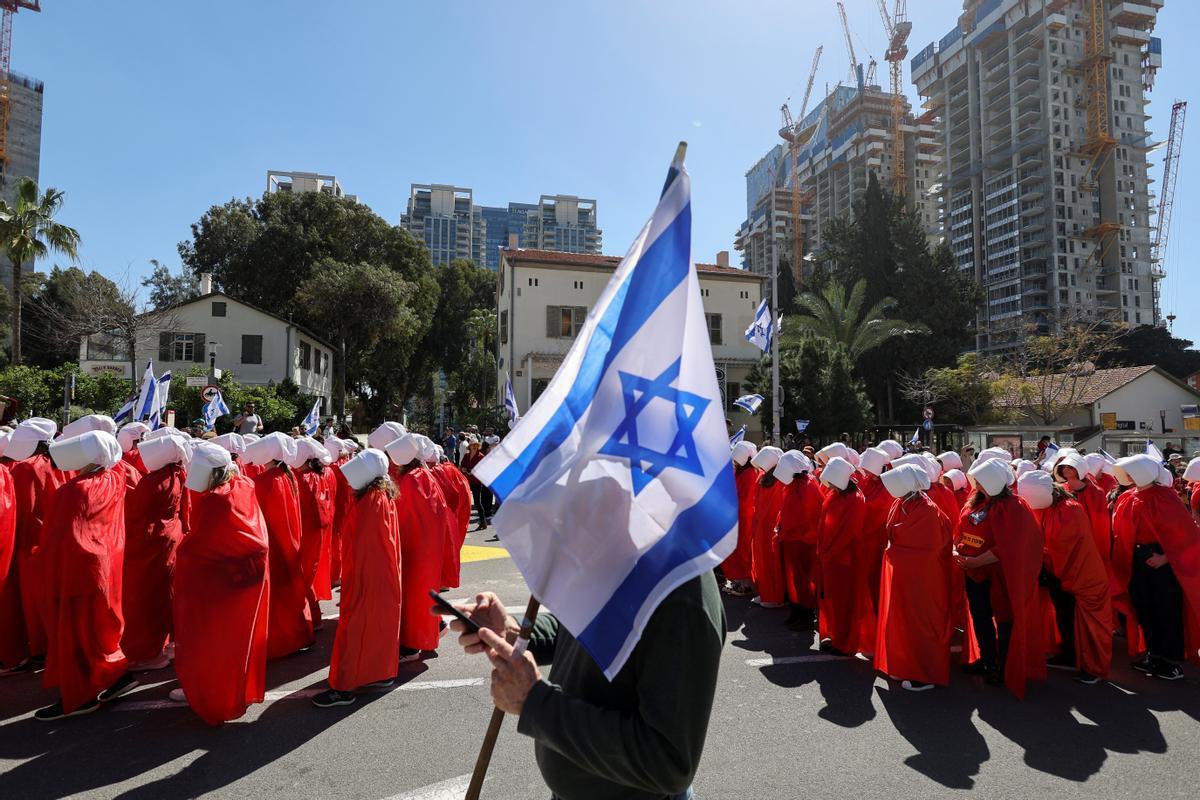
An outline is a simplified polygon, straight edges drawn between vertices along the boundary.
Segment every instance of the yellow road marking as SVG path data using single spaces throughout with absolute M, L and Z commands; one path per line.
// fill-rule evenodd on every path
M 504 558 L 508 558 L 509 554 L 507 550 L 501 547 L 491 547 L 468 545 L 463 545 L 461 552 L 461 563 L 469 563 Z

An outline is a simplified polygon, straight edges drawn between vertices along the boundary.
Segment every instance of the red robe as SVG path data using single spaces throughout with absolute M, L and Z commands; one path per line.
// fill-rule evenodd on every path
M 125 549 L 123 567 L 123 611 L 125 627 L 122 639 L 122 649 L 130 660 L 136 662 L 157 658 L 162 652 L 172 628 L 172 587 L 177 547 L 185 534 L 184 509 L 189 493 L 185 486 L 186 470 L 182 464 L 173 463 L 146 475 L 125 498 Z
M 1113 622 L 1107 569 L 1096 548 L 1085 509 L 1077 500 L 1063 499 L 1054 503 L 1050 508 L 1033 511 L 1043 529 L 1046 552 L 1052 573 L 1061 581 L 1063 589 L 1075 596 L 1074 638 L 1079 667 L 1094 676 L 1104 678 L 1108 675 L 1112 654 Z
M 852 485 L 847 491 L 829 489 L 824 501 L 818 529 L 818 557 L 820 566 L 819 601 L 820 636 L 831 640 L 832 648 L 848 654 L 870 650 L 873 643 L 864 641 L 864 619 L 871 616 L 870 596 L 865 582 L 866 572 L 861 562 L 859 541 L 866 513 L 866 503 L 862 492 Z
M 1084 486 L 1079 492 L 1073 492 L 1075 498 L 1084 508 L 1089 524 L 1089 531 L 1095 543 L 1097 552 L 1106 568 L 1110 561 L 1111 553 L 1111 518 L 1108 506 L 1107 494 L 1096 484 L 1088 479 L 1084 479 Z
M 129 450 L 124 452 L 122 456 L 123 463 L 133 467 L 136 472 L 143 476 L 149 473 L 140 455 L 140 452 L 136 445 Z
M 932 484 L 926 494 L 950 520 L 953 528 L 956 524 L 961 512 L 962 505 L 958 502 L 958 499 L 953 490 L 938 481 Z
M 13 483 L 9 469 L 10 463 L 0 463 L 0 668 L 11 668 L 25 661 L 29 657 L 16 564 L 16 504 Z
M 1106 497 L 1110 493 L 1118 487 L 1118 481 L 1113 475 L 1106 473 L 1101 473 L 1095 476 L 1090 476 L 1088 479 L 1099 487 Z
M 923 493 L 896 503 L 891 510 L 887 524 L 888 544 L 883 564 L 875 655 L 876 670 L 896 678 L 948 686 L 951 652 L 953 587 L 955 582 L 962 583 L 952 557 L 952 523 L 934 502 Z
M 1191 492 L 1189 496 L 1189 507 L 1194 517 L 1200 518 L 1200 481 L 1193 484 Z
M 397 675 L 402 603 L 399 530 L 395 503 L 380 489 L 370 489 L 357 502 L 344 534 L 345 558 L 340 597 L 340 617 L 335 638 L 329 672 L 329 685 L 334 689 L 346 692 L 377 681 L 392 679 Z
M 472 498 L 469 482 L 457 467 L 447 462 L 429 467 L 429 472 L 442 491 L 449 511 L 449 534 L 446 540 L 442 563 L 441 587 L 457 588 L 460 584 L 461 560 L 461 550 L 466 537 L 470 518 Z
M 288 655 L 308 646 L 313 640 L 312 620 L 308 604 L 302 553 L 302 531 L 297 485 L 293 473 L 285 467 L 276 464 L 254 478 L 255 490 L 265 523 L 269 541 L 270 591 L 267 658 L 272 659 Z
M 14 464 L 11 469 L 16 504 L 15 557 L 16 578 L 20 591 L 25 633 L 30 655 L 45 655 L 47 646 L 46 632 L 40 611 L 39 590 L 45 580 L 38 572 L 38 559 L 34 556 L 39 543 L 44 520 L 49 508 L 49 496 L 66 481 L 66 474 L 54 467 L 48 455 L 37 454 L 26 460 Z
M 331 548 L 336 480 L 332 470 L 326 466 L 319 474 L 306 465 L 294 473 L 297 481 L 301 524 L 301 567 L 310 614 L 314 623 L 321 621 L 319 601 L 332 599 L 332 588 L 328 582 L 328 566 L 322 575 L 321 560 L 328 561 Z
M 252 480 L 236 475 L 231 481 L 196 497 L 192 513 L 194 525 L 177 548 L 174 595 L 175 671 L 191 709 L 211 726 L 241 717 L 249 704 L 261 702 L 265 694 L 269 589 L 268 536 Z
M 340 466 L 350 459 L 348 455 L 337 462 L 338 469 L 334 469 L 335 477 L 335 496 L 334 523 L 328 568 L 330 586 L 340 585 L 341 577 L 342 549 L 342 533 L 347 523 L 347 519 L 352 511 L 354 503 L 353 491 L 340 470 Z
M 738 499 L 738 539 L 734 550 L 721 566 L 726 579 L 732 581 L 744 581 L 752 578 L 752 559 L 753 519 L 758 486 L 757 481 L 758 476 L 754 467 L 748 464 L 741 466 L 734 466 L 736 488 Z
M 69 713 L 96 699 L 97 694 L 112 685 L 127 671 L 128 663 L 120 645 L 123 627 L 122 603 L 122 569 L 125 533 L 124 520 L 125 483 L 123 474 L 111 468 L 76 476 L 55 490 L 53 503 L 49 505 L 37 556 L 44 585 L 40 593 L 48 646 L 42 685 L 59 689 L 64 711 Z
M 134 465 L 122 460 L 113 468 L 123 474 L 126 485 L 126 495 L 131 494 L 146 473 L 142 472 Z
M 783 484 L 772 478 L 769 487 L 762 483 L 769 477 L 765 475 L 759 479 L 752 525 L 752 575 L 757 593 L 763 603 L 783 603 L 785 599 L 782 565 L 776 540 L 775 531 L 786 488 Z
M 1109 586 L 1113 610 L 1125 617 L 1127 653 L 1133 657 L 1144 649 L 1144 642 L 1128 592 L 1128 587 L 1132 573 L 1133 533 L 1130 502 L 1136 494 L 1133 490 L 1125 490 L 1111 504 L 1113 541 L 1109 571 Z
M 816 591 L 817 565 L 817 534 L 822 504 L 821 494 L 816 481 L 806 473 L 795 476 L 791 484 L 785 487 L 778 523 L 778 544 L 781 555 L 784 573 L 784 582 L 787 598 L 790 603 L 809 609 L 817 608 Z
M 440 618 L 431 613 L 428 592 L 440 588 L 447 507 L 440 489 L 426 468 L 419 467 L 394 478 L 398 492 L 395 500 L 400 534 L 403 597 L 401 623 L 401 646 L 409 649 L 431 651 L 438 647 Z
M 888 544 L 887 524 L 895 499 L 887 490 L 878 476 L 870 473 L 862 473 L 859 477 L 859 488 L 863 493 L 866 504 L 863 529 L 860 539 L 860 555 L 867 567 L 867 586 L 871 599 L 873 609 L 878 610 L 880 599 L 881 574 L 885 550 Z

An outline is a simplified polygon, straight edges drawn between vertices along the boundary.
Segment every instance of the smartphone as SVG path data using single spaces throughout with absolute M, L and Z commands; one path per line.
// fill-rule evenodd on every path
M 465 625 L 470 632 L 478 634 L 480 629 L 480 625 L 468 617 L 456 608 L 447 600 L 434 590 L 430 590 L 428 594 L 440 610 L 455 617 Z

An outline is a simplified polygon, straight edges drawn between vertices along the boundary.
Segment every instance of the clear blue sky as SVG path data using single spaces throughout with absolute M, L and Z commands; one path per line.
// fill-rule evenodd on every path
M 540 193 L 570 193 L 597 199 L 607 253 L 622 254 L 653 206 L 676 141 L 687 139 L 694 197 L 694 256 L 702 262 L 729 248 L 744 213 L 744 172 L 775 140 L 781 102 L 790 95 L 797 106 L 815 46 L 825 44 L 816 94 L 849 71 L 834 0 L 606 0 L 602 2 L 313 2 L 309 0 L 220 0 L 209 2 L 44 0 L 42 14 L 20 13 L 14 23 L 13 68 L 46 81 L 41 182 L 68 192 L 62 220 L 81 230 L 83 266 L 116 277 L 143 274 L 151 257 L 177 265 L 176 245 L 207 206 L 262 192 L 268 168 L 335 173 L 347 189 L 392 223 L 399 221 L 411 182 L 441 182 L 473 187 L 477 202 L 535 201 Z M 1190 142 L 1185 147 L 1164 298 L 1179 316 L 1175 332 L 1200 341 L 1200 276 L 1181 259 L 1200 248 L 1200 228 L 1190 218 L 1200 204 L 1198 139 L 1200 98 L 1194 98 Z M 1171 102 L 1200 76 L 1200 56 L 1190 40 L 1200 27 L 1200 5 L 1192 0 L 1167 0 L 1156 32 L 1164 39 L 1164 62 L 1150 108 L 1156 138 L 1166 138 Z M 949 31 L 961 10 L 961 0 L 911 0 L 913 52 Z M 882 57 L 885 38 L 874 0 L 846 0 L 860 60 Z

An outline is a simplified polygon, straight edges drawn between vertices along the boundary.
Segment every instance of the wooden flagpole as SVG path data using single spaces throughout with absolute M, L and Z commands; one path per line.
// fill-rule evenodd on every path
M 495 708 L 488 726 L 464 800 L 479 800 L 480 795 L 496 742 L 506 714 L 500 708 Z M 521 623 L 520 632 L 514 646 L 514 654 L 523 655 L 528 645 L 540 606 L 538 599 L 531 596 Z

